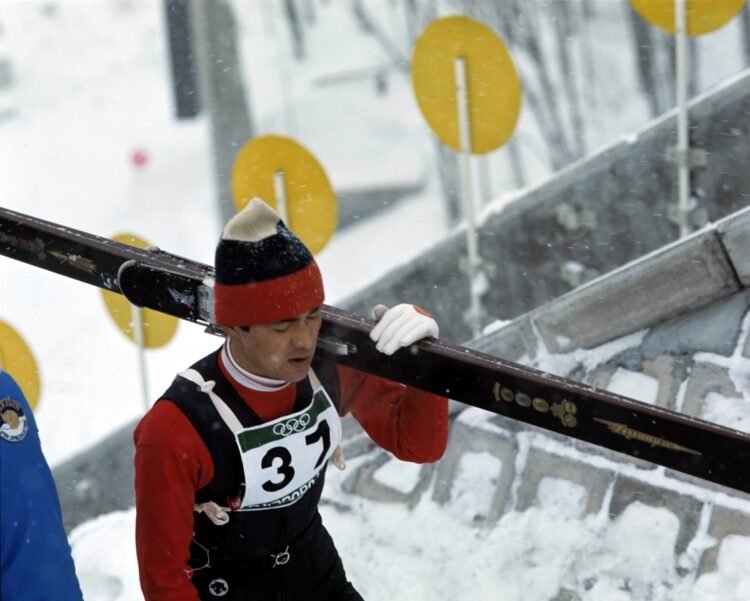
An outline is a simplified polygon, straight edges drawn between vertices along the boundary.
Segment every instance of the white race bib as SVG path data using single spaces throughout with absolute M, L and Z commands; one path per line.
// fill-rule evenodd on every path
M 342 439 L 342 428 L 339 415 L 323 387 L 314 389 L 312 401 L 304 410 L 236 433 L 236 438 L 242 459 L 246 482 L 245 493 L 240 510 L 262 510 L 288 506 L 300 499 L 316 482 L 327 462 Z

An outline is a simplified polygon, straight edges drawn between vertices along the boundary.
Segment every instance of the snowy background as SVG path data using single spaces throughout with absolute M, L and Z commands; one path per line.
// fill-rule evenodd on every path
M 210 263 L 221 225 L 213 196 L 209 130 L 205 117 L 180 123 L 173 118 L 163 8 L 157 0 L 1 0 L 0 5 L 0 57 L 11 60 L 15 85 L 0 92 L 13 117 L 0 118 L 0 205 L 106 237 L 128 231 L 173 252 Z M 527 511 L 507 513 L 492 530 L 473 528 L 472 519 L 486 504 L 488 456 L 478 456 L 461 468 L 466 492 L 443 509 L 426 496 L 413 511 L 401 505 L 382 505 L 341 493 L 340 475 L 331 471 L 322 513 L 339 547 L 352 580 L 367 599 L 462 599 L 627 601 L 639 599 L 750 599 L 750 579 L 743 561 L 750 551 L 750 539 L 730 536 L 721 547 L 718 571 L 695 580 L 691 556 L 673 557 L 678 520 L 670 511 L 634 504 L 614 522 L 605 515 L 582 517 L 575 491 L 541 490 L 539 505 Z M 302 64 L 293 58 L 280 1 L 235 0 L 244 67 L 250 75 L 248 89 L 258 131 L 295 137 L 319 159 L 336 188 L 367 186 L 377 182 L 425 182 L 424 191 L 338 233 L 319 257 L 331 304 L 430 247 L 449 231 L 435 166 L 434 143 L 414 101 L 408 74 L 390 73 L 387 95 L 374 95 L 372 80 L 332 86 L 320 85 L 320 77 L 385 62 L 383 48 L 354 20 L 350 1 L 316 1 L 318 21 L 308 37 L 308 59 Z M 40 372 L 43 393 L 36 414 L 46 456 L 53 467 L 103 439 L 144 412 L 136 351 L 107 314 L 99 290 L 0 258 L 0 319 L 12 325 L 31 347 Z M 597 101 L 588 135 L 591 149 L 612 142 L 649 119 L 633 68 L 624 0 L 599 0 L 601 30 L 590 33 L 597 60 L 591 87 Z M 140 601 L 131 511 L 109 514 L 77 528 L 70 537 L 86 601 Z M 198 327 L 183 323 L 169 346 L 148 353 L 149 386 L 152 398 L 167 387 L 174 374 L 219 344 Z M 740 69 L 738 26 L 731 24 L 699 40 L 704 52 L 701 88 L 713 85 Z M 551 174 L 535 123 L 525 107 L 516 133 L 531 185 Z M 505 148 L 489 157 L 490 196 L 499 205 L 514 186 Z M 377 475 L 392 486 L 409 489 L 414 467 L 389 461 Z M 396 1 L 375 0 L 366 4 L 389 32 L 398 30 Z M 616 379 L 619 391 L 653 401 L 638 374 L 624 374 Z M 540 367 L 564 374 L 570 358 L 546 357 Z M 147 152 L 147 164 L 136 168 L 131 157 L 137 149 Z M 610 351 L 594 351 L 589 360 L 594 365 Z M 477 422 L 484 418 L 471 410 L 460 417 Z

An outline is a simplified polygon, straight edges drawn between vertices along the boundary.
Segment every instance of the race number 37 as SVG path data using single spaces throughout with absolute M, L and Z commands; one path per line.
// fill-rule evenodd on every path
M 284 489 L 294 478 L 296 472 L 294 467 L 292 454 L 288 448 L 283 446 L 276 446 L 269 449 L 260 461 L 263 469 L 275 468 L 276 472 L 273 478 L 262 484 L 264 490 L 271 493 Z M 316 472 L 325 459 L 331 446 L 330 428 L 327 420 L 321 419 L 316 429 L 305 436 L 305 443 L 308 447 L 317 444 L 318 440 L 322 442 L 322 449 L 314 467 Z

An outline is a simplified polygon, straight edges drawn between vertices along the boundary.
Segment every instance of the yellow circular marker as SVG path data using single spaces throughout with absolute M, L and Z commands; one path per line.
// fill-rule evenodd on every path
M 687 35 L 696 36 L 716 30 L 734 18 L 741 10 L 746 0 L 686 0 Z M 643 19 L 669 33 L 674 34 L 676 29 L 675 22 L 675 0 L 630 0 L 631 4 L 635 10 Z
M 32 410 L 36 410 L 39 402 L 41 387 L 38 368 L 30 349 L 18 332 L 7 323 L 0 319 L 0 369 L 10 374 L 22 390 Z
M 457 58 L 465 59 L 470 121 L 471 152 L 475 154 L 487 153 L 505 144 L 512 135 L 518 120 L 521 104 L 521 84 L 513 61 L 503 42 L 488 26 L 467 17 L 453 16 L 434 21 L 424 31 L 416 43 L 411 63 L 413 87 L 419 107 L 429 125 L 442 142 L 457 150 L 461 150 L 456 87 L 455 64 Z
M 267 135 L 252 139 L 241 148 L 236 157 L 232 173 L 232 191 L 235 207 L 239 211 L 254 197 L 258 197 L 279 211 L 279 200 L 276 193 L 276 173 L 283 174 L 287 218 L 285 223 L 308 247 L 314 255 L 323 249 L 335 231 L 338 219 L 336 198 L 325 171 L 310 152 L 294 140 L 279 135 Z
M 131 340 L 136 342 L 136 337 L 133 325 L 134 321 L 132 311 L 141 310 L 143 329 L 143 345 L 147 348 L 158 348 L 167 344 L 175 334 L 179 322 L 178 318 L 147 308 L 141 309 L 133 306 L 124 296 L 107 290 L 102 290 L 103 299 L 107 309 L 119 329 Z M 140 248 L 146 248 L 150 245 L 142 239 L 132 234 L 122 233 L 112 237 L 112 240 Z

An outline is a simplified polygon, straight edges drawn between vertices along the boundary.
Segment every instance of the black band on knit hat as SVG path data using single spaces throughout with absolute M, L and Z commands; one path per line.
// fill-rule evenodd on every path
M 273 209 L 256 197 L 243 209 L 229 221 L 217 246 L 215 258 L 215 317 L 218 325 L 241 326 L 275 322 L 305 313 L 319 306 L 324 300 L 322 278 L 313 256 L 301 240 L 287 228 Z
M 223 239 L 217 247 L 216 254 L 216 282 L 225 285 L 235 285 L 263 281 L 290 274 L 306 267 L 313 261 L 313 256 L 305 245 L 279 220 L 277 224 L 277 234 L 251 244 L 244 241 Z

